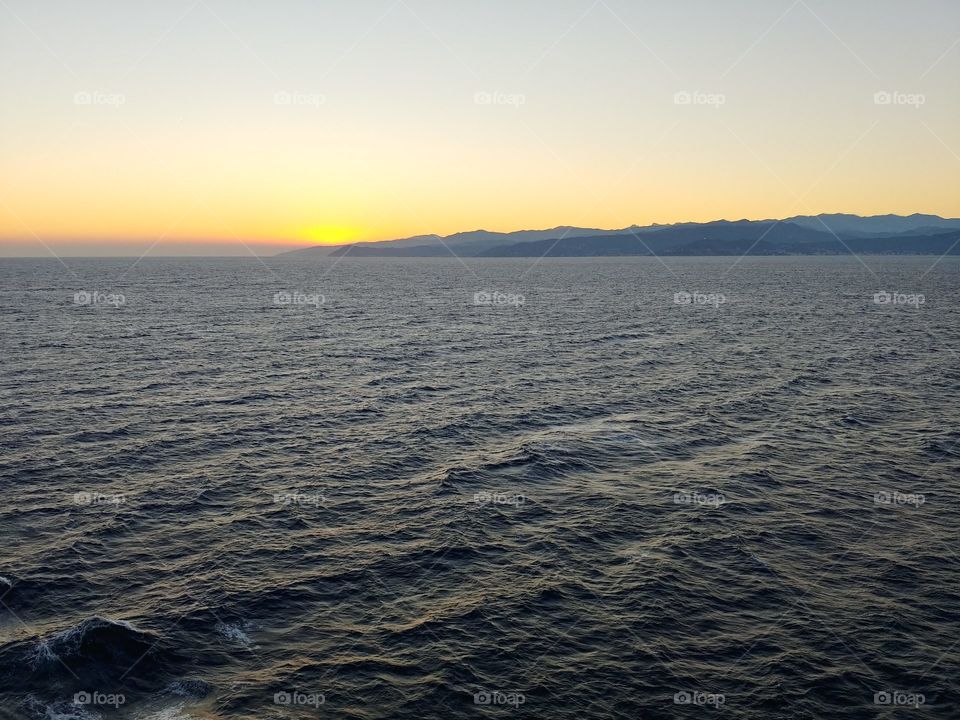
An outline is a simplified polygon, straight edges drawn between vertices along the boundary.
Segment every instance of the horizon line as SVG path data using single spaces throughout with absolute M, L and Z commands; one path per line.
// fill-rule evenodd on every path
M 729 219 L 725 217 L 706 221 L 680 220 L 668 222 L 654 222 L 643 225 L 635 223 L 619 227 L 592 227 L 564 224 L 541 228 L 527 227 L 509 230 L 491 230 L 485 227 L 458 231 L 444 235 L 437 233 L 421 233 L 377 239 L 360 239 L 349 241 L 323 242 L 304 240 L 279 240 L 260 237 L 206 238 L 202 237 L 180 238 L 160 238 L 139 236 L 130 238 L 93 238 L 86 236 L 70 236 L 44 239 L 35 235 L 23 237 L 0 236 L 0 259 L 30 259 L 68 257 L 73 258 L 147 257 L 154 247 L 191 247 L 199 250 L 204 246 L 211 246 L 210 250 L 228 246 L 242 246 L 247 251 L 226 255 L 212 254 L 207 252 L 157 256 L 169 258 L 224 257 L 274 257 L 293 251 L 318 247 L 335 249 L 357 245 L 382 243 L 419 238 L 448 238 L 456 235 L 475 232 L 487 232 L 507 235 L 524 232 L 541 232 L 565 228 L 597 230 L 605 232 L 626 230 L 632 228 L 669 227 L 675 225 L 750 222 L 783 222 L 794 218 L 832 216 L 848 216 L 862 219 L 884 217 L 907 218 L 920 215 L 945 220 L 960 220 L 960 216 L 946 216 L 930 212 L 897 213 L 893 212 L 865 215 L 852 212 L 839 211 L 791 215 L 779 218 L 775 217 Z M 66 243 L 107 250 L 128 248 L 130 253 L 118 255 L 108 255 L 93 253 L 73 254 L 62 246 Z M 4 245 L 38 245 L 42 246 L 37 254 L 3 255 Z M 130 244 L 150 244 L 144 253 L 138 253 Z M 274 253 L 261 255 L 250 246 L 257 246 L 258 250 L 275 249 Z M 54 252 L 49 246 L 50 242 L 57 245 L 60 252 Z

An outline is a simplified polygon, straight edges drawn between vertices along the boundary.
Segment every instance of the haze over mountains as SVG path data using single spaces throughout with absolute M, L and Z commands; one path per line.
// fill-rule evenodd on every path
M 747 220 L 639 226 L 611 230 L 562 226 L 545 230 L 527 230 L 505 233 L 480 230 L 458 233 L 448 236 L 424 235 L 392 240 L 335 246 L 313 246 L 282 254 L 363 257 L 444 257 L 454 254 L 461 257 L 574 257 L 648 255 L 762 255 L 899 254 L 960 254 L 960 219 L 949 219 L 934 215 L 882 215 L 866 217 L 849 214 L 822 214 L 813 216 L 796 216 L 778 220 Z

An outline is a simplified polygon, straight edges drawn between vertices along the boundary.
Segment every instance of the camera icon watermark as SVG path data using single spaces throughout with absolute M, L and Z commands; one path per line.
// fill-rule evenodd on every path
M 479 690 L 473 694 L 474 705 L 501 705 L 510 706 L 516 708 L 522 705 L 526 702 L 526 697 L 522 692 L 514 691 L 505 692 L 498 690 Z
M 673 493 L 673 504 L 694 505 L 701 507 L 707 507 L 718 508 L 726 503 L 726 499 L 724 493 L 702 493 L 694 491 L 695 492 L 683 492 Z
M 476 504 L 482 506 L 491 504 L 500 505 L 521 506 L 525 504 L 527 500 L 526 496 L 518 493 L 509 493 L 482 491 L 474 494 L 473 499 Z
M 887 690 L 874 693 L 874 704 L 884 706 L 913 707 L 915 710 L 926 703 L 926 698 L 923 693 L 909 692 L 897 690 Z
M 81 290 L 73 294 L 73 304 L 76 306 L 111 306 L 117 308 L 126 304 L 126 300 L 125 295 L 118 293 L 106 293 L 94 290 L 94 291 Z
M 279 691 L 273 694 L 273 701 L 275 705 L 286 706 L 304 706 L 318 708 L 326 702 L 325 694 L 321 693 L 308 693 L 293 690 L 289 691 Z
M 506 293 L 495 291 L 482 291 L 475 292 L 473 298 L 475 306 L 510 306 L 517 307 L 525 304 L 525 296 L 521 294 L 510 293 Z
M 101 106 L 120 107 L 126 103 L 126 96 L 119 93 L 107 93 L 99 91 L 77 91 L 72 98 L 75 105 L 88 106 Z
M 286 506 L 294 505 L 301 506 L 309 506 L 318 507 L 326 505 L 326 499 L 323 494 L 315 493 L 304 493 L 295 492 L 291 493 L 276 493 L 272 495 L 274 503 Z
M 919 93 L 907 93 L 896 91 L 876 91 L 873 96 L 874 105 L 896 105 L 909 106 L 917 108 L 926 103 L 926 95 Z
M 126 702 L 125 695 L 118 693 L 105 693 L 97 691 L 79 691 L 74 694 L 73 699 L 73 704 L 83 706 L 89 705 L 98 706 L 104 706 L 118 708 Z
M 676 105 L 698 105 L 711 107 L 718 109 L 726 103 L 726 96 L 721 93 L 709 93 L 697 91 L 690 91 L 682 90 L 674 93 L 672 102 Z
M 874 494 L 874 505 L 902 506 L 907 505 L 917 508 L 925 503 L 926 499 L 924 494 L 916 493 L 903 493 L 896 491 L 881 491 Z
M 712 706 L 716 708 L 725 704 L 726 699 L 724 694 L 718 693 L 711 693 L 700 691 L 692 691 L 686 690 L 675 693 L 673 697 L 673 703 L 676 705 Z
M 319 293 L 304 293 L 300 291 L 278 291 L 273 296 L 273 301 L 275 305 L 284 306 L 294 306 L 301 307 L 312 306 L 316 308 L 325 303 L 326 299 L 324 295 Z
M 679 305 L 687 305 L 710 306 L 717 308 L 722 304 L 726 303 L 726 298 L 725 294 L 713 292 L 707 293 L 696 291 L 689 292 L 685 291 L 674 293 L 674 304 Z
M 917 308 L 921 305 L 925 304 L 925 295 L 917 293 L 906 293 L 892 292 L 881 290 L 873 295 L 873 303 L 879 305 L 892 305 L 907 306 Z
M 512 93 L 505 93 L 497 91 L 477 91 L 474 95 L 473 100 L 476 105 L 488 105 L 510 106 L 518 108 L 526 103 L 526 97 L 524 94 Z
M 305 106 L 318 108 L 322 105 L 326 104 L 326 96 L 322 94 L 291 91 L 279 91 L 274 94 L 273 103 L 280 106 Z

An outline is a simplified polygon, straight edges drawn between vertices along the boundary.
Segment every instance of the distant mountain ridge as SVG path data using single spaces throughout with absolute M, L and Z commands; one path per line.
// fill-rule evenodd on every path
M 478 254 L 491 247 L 559 237 L 567 235 L 580 236 L 584 235 L 599 236 L 625 232 L 630 229 L 608 230 L 596 228 L 579 228 L 567 226 L 559 226 L 554 228 L 542 230 L 521 230 L 507 233 L 483 230 L 460 232 L 448 236 L 424 235 L 385 241 L 363 242 L 339 246 L 314 246 L 286 252 L 281 254 L 327 254 L 335 256 L 347 253 L 357 256 L 409 256 L 450 255 L 448 248 L 457 250 L 458 255 L 462 249 L 466 255 Z M 433 248 L 436 252 L 428 252 L 426 248 Z
M 341 246 L 314 246 L 284 253 L 288 256 L 317 255 L 359 257 L 443 257 L 453 255 L 464 257 L 578 257 L 644 255 L 734 255 L 847 254 L 851 252 L 870 254 L 959 254 L 960 221 L 929 214 L 864 216 L 848 214 L 822 214 L 813 216 L 796 216 L 779 220 L 721 220 L 703 223 L 688 222 L 665 225 L 634 226 L 610 230 L 564 226 L 543 230 L 524 230 L 507 233 L 479 230 L 458 233 L 448 236 L 424 235 L 385 241 L 357 243 Z
M 824 229 L 824 224 L 836 233 L 867 234 L 914 232 L 927 228 L 932 229 L 960 229 L 960 219 L 946 219 L 936 215 L 922 214 L 917 213 L 907 216 L 894 215 L 862 216 L 842 213 L 838 214 L 822 214 L 814 216 L 797 216 L 786 218 L 784 222 L 790 222 L 814 229 Z

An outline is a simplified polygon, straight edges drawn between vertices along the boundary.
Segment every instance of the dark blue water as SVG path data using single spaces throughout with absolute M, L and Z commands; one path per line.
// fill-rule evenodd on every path
M 351 261 L 101 259 L 0 262 L 0 489 L 0 716 L 14 718 L 631 718 L 952 718 L 960 716 L 956 679 L 960 668 L 960 427 L 960 260 L 876 257 L 856 258 L 733 258 Z

